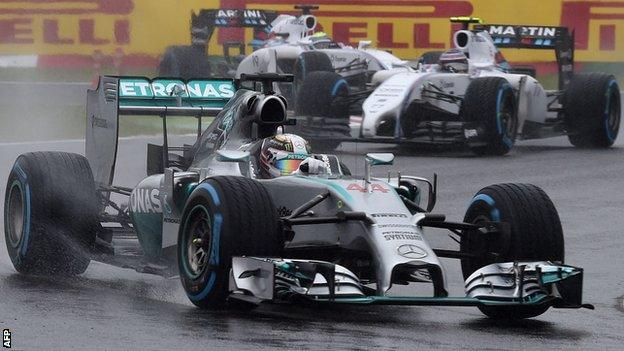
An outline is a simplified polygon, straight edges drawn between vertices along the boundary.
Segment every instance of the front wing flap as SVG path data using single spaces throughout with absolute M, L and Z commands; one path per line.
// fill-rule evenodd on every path
M 357 277 L 345 267 L 322 261 L 248 257 L 234 257 L 230 283 L 231 299 L 241 298 L 248 302 L 282 302 L 369 305 L 412 305 L 435 306 L 483 306 L 546 305 L 556 308 L 587 308 L 594 309 L 592 305 L 582 303 L 582 288 L 583 270 L 576 267 L 545 262 L 516 262 L 492 264 L 477 270 L 466 281 L 466 297 L 421 297 L 399 296 L 376 296 L 372 295 L 375 290 L 362 285 Z

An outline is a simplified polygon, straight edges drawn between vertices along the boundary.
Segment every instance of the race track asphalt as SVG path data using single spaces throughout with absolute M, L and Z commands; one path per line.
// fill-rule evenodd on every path
M 447 213 L 449 220 L 461 220 L 471 197 L 482 187 L 500 182 L 523 182 L 537 184 L 548 193 L 559 210 L 565 234 L 567 263 L 585 268 L 584 300 L 597 306 L 595 310 L 552 310 L 535 319 L 512 323 L 493 322 L 484 318 L 476 308 L 396 307 L 317 309 L 264 306 L 250 313 L 213 312 L 199 310 L 188 302 L 177 279 L 165 279 L 93 262 L 83 276 L 72 278 L 25 277 L 15 272 L 7 256 L 4 242 L 0 243 L 0 328 L 11 328 L 13 348 L 19 350 L 55 350 L 68 349 L 91 350 L 182 350 L 217 349 L 240 350 L 275 349 L 406 350 L 426 349 L 473 350 L 504 349 L 540 349 L 621 350 L 624 343 L 624 312 L 621 297 L 624 292 L 624 134 L 620 139 L 614 148 L 606 150 L 581 150 L 571 147 L 565 138 L 519 142 L 510 156 L 478 158 L 464 151 L 410 150 L 381 145 L 345 144 L 341 147 L 344 161 L 352 169 L 363 169 L 362 153 L 368 151 L 396 152 L 397 158 L 393 168 L 407 174 L 430 176 L 436 171 L 440 178 L 440 194 L 435 213 Z M 122 139 L 117 179 L 119 184 L 132 186 L 142 177 L 145 167 L 145 138 Z M 0 144 L 0 183 L 3 189 L 10 168 L 17 154 L 32 150 L 61 150 L 83 152 L 83 141 L 65 141 L 52 143 Z M 452 294 L 463 294 L 459 263 L 451 260 L 444 260 Z M 432 233 L 428 237 L 433 246 L 454 249 L 456 244 L 445 236 Z M 375 174 L 384 175 L 387 169 L 378 169 Z

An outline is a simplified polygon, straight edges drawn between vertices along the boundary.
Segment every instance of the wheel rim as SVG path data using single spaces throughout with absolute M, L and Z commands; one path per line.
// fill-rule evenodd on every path
M 7 211 L 8 209 L 8 226 L 7 230 L 10 243 L 13 247 L 18 247 L 20 244 L 23 236 L 24 222 L 25 218 L 24 213 L 24 198 L 21 185 L 18 181 L 14 181 L 9 192 Z
M 500 99 L 500 105 L 498 113 L 498 131 L 502 138 L 504 144 L 509 147 L 513 146 L 514 141 L 514 137 L 517 126 L 516 127 L 515 110 L 514 105 L 512 101 L 514 95 L 507 93 L 507 88 L 501 92 L 503 96 Z
M 606 117 L 605 124 L 607 135 L 610 141 L 615 141 L 615 134 L 619 130 L 620 113 L 619 104 L 615 103 L 620 97 L 616 95 L 620 93 L 615 89 L 611 89 L 610 96 L 608 103 L 609 103 L 608 110 Z
M 198 278 L 205 270 L 209 259 L 211 248 L 212 228 L 210 216 L 207 209 L 203 205 L 198 205 L 193 208 L 189 214 L 188 219 L 185 223 L 184 234 L 186 239 L 186 249 L 184 250 L 185 256 L 183 261 L 187 272 L 192 278 Z

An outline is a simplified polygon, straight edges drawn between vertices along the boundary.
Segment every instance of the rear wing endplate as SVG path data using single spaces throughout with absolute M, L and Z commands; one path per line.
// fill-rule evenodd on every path
M 163 122 L 164 143 L 166 143 L 166 116 L 186 116 L 198 119 L 198 130 L 201 129 L 201 117 L 216 116 L 222 111 L 225 105 L 234 95 L 236 89 L 233 81 L 228 79 L 207 79 L 183 81 L 176 79 L 159 78 L 151 80 L 144 77 L 125 77 L 101 76 L 98 82 L 97 89 L 87 91 L 85 155 L 89 161 L 96 183 L 107 186 L 112 184 L 117 151 L 119 124 L 119 116 L 157 116 L 162 118 Z
M 474 30 L 488 32 L 497 47 L 502 48 L 537 49 L 555 50 L 559 74 L 559 89 L 564 90 L 570 81 L 574 73 L 574 51 L 575 47 L 574 32 L 570 32 L 568 27 L 519 25 L 489 24 L 485 25 L 479 24 L 474 26 Z

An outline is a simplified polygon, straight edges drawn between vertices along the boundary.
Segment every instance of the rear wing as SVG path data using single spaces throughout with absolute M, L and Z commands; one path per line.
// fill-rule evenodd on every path
M 97 88 L 87 92 L 85 155 L 89 161 L 96 183 L 107 186 L 112 184 L 117 151 L 119 123 L 119 116 L 157 116 L 162 118 L 163 130 L 163 152 L 167 153 L 167 116 L 186 116 L 198 119 L 198 134 L 201 130 L 201 117 L 216 116 L 222 111 L 226 103 L 234 96 L 236 89 L 233 81 L 226 79 L 208 79 L 184 81 L 175 79 L 158 78 L 152 80 L 142 77 L 125 77 L 103 76 L 99 78 Z
M 574 31 L 570 32 L 567 27 L 518 25 L 490 24 L 486 25 L 476 24 L 473 29 L 477 31 L 484 31 L 488 32 L 497 47 L 502 48 L 537 49 L 555 50 L 559 74 L 559 90 L 565 90 L 574 73 L 574 52 L 575 48 Z
M 256 27 L 263 28 L 270 25 L 271 23 L 278 16 L 277 11 L 257 9 L 205 9 L 200 11 L 198 17 L 208 21 L 209 26 L 211 24 L 216 27 L 241 28 L 252 28 Z
M 192 12 L 191 17 L 191 42 L 195 45 L 200 45 L 207 46 L 216 28 L 254 28 L 255 31 L 263 31 L 268 33 L 272 22 L 279 14 L 275 11 L 256 9 L 202 9 L 198 13 Z M 224 51 L 224 56 L 229 60 L 231 48 L 238 48 L 240 55 L 245 55 L 245 47 L 244 43 L 232 41 L 223 43 Z

